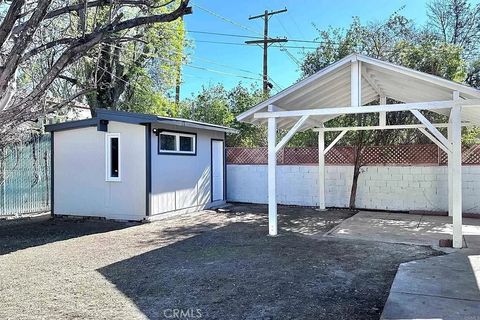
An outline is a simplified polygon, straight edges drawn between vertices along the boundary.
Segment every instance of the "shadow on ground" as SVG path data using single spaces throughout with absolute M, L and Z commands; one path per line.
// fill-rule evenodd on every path
M 98 269 L 103 276 L 135 304 L 150 319 L 171 318 L 173 310 L 179 310 L 208 319 L 289 319 L 294 318 L 315 319 L 376 319 L 380 316 L 399 263 L 439 254 L 426 247 L 341 239 L 305 236 L 306 232 L 313 231 L 315 227 L 306 227 L 300 222 L 306 217 L 304 212 L 288 219 L 283 219 L 281 235 L 277 237 L 266 237 L 265 219 L 238 222 L 213 230 L 183 227 L 177 231 L 174 227 L 166 232 L 190 234 L 189 238 Z M 237 206 L 228 215 L 243 214 L 241 206 Z M 332 226 L 325 222 L 325 231 Z M 249 213 L 256 211 L 250 206 Z M 314 220 L 320 215 L 316 212 Z
M 323 234 L 336 226 L 344 220 L 355 215 L 358 211 L 354 210 L 340 209 L 320 211 L 313 207 L 304 207 L 279 205 L 277 210 L 278 218 L 278 225 L 280 229 L 300 233 L 306 235 Z M 253 215 L 256 219 L 253 221 L 260 221 L 264 226 L 268 226 L 268 209 L 267 205 L 238 203 L 233 203 L 226 213 L 228 217 L 244 217 L 247 215 Z M 265 231 L 268 232 L 268 227 Z
M 91 219 L 56 218 L 46 217 L 40 217 L 32 219 L 15 221 L 0 221 L 0 255 L 2 255 L 19 250 L 46 244 L 48 243 L 80 237 L 87 235 L 112 231 L 122 229 L 136 224 L 121 222 Z

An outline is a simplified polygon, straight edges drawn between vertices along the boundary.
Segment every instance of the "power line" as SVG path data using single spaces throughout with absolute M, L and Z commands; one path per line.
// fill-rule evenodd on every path
M 186 67 L 188 67 L 202 70 L 223 75 L 236 77 L 251 80 L 260 81 L 263 79 L 259 78 L 255 78 L 243 75 L 236 74 L 217 70 L 201 66 L 194 65 L 190 64 L 185 64 Z M 176 62 L 166 58 L 160 57 L 152 57 L 150 58 L 156 58 L 167 62 L 174 63 L 178 63 Z M 117 46 L 113 44 L 109 43 L 108 44 L 109 46 L 117 48 L 121 50 L 127 50 L 127 48 Z M 141 55 L 146 55 L 145 53 L 132 50 L 134 52 Z M 171 51 L 171 52 L 175 53 L 175 51 Z
M 221 15 L 203 7 L 198 5 L 199 4 L 194 4 L 192 5 L 224 21 L 234 25 L 250 32 L 251 32 L 262 35 L 261 34 L 261 33 L 255 30 L 241 24 L 237 22 L 227 18 Z
M 232 24 L 243 29 L 257 34 L 261 35 L 263 34 L 259 32 L 243 25 L 230 19 L 226 18 L 221 15 L 210 10 L 202 7 L 198 5 L 193 5 L 200 9 L 222 20 Z M 292 54 L 287 50 L 286 46 L 282 46 L 285 48 L 285 52 L 290 59 L 292 59 Z M 300 66 L 300 65 L 296 59 L 291 60 L 298 65 L 296 66 Z
M 195 58 L 206 62 L 209 63 L 234 70 L 235 70 L 251 74 L 258 76 L 262 76 L 261 75 L 260 73 L 256 73 L 252 71 L 227 65 L 215 62 L 215 61 L 209 59 L 203 58 L 196 56 Z
M 204 67 L 192 65 L 187 64 L 186 67 L 190 67 L 193 68 L 207 71 L 219 74 L 237 77 L 246 79 L 251 80 L 260 81 L 263 79 L 259 78 L 256 78 L 230 73 L 225 72 L 212 69 Z M 164 60 L 164 58 L 160 58 L 158 59 Z
M 244 43 L 220 41 L 200 40 L 195 40 L 193 41 L 203 43 L 222 44 L 229 45 L 246 46 L 250 46 Z M 280 48 L 300 49 L 310 49 L 314 50 L 318 48 L 317 47 L 299 46 L 278 45 L 277 45 L 271 45 L 270 47 L 276 48 Z
M 304 33 L 303 32 L 299 26 L 291 13 L 292 12 L 288 12 L 287 14 L 293 22 L 299 32 L 302 37 L 304 37 Z
M 254 36 L 242 34 L 226 33 L 210 31 L 197 30 L 193 30 L 185 29 L 186 32 L 191 33 L 203 34 L 219 36 L 230 37 L 242 38 L 251 39 L 263 39 L 263 37 L 258 36 Z M 322 44 L 332 44 L 339 45 L 342 43 L 331 41 L 322 41 L 314 40 L 294 39 L 290 39 L 289 37 L 288 41 L 291 42 L 307 43 Z M 279 37 L 269 37 L 269 39 L 279 39 Z

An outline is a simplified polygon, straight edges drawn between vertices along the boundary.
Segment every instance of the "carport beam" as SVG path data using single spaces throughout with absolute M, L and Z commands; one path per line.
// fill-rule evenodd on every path
M 276 189 L 276 123 L 276 118 L 268 118 L 268 210 L 269 232 L 269 236 L 277 236 L 277 212 Z M 269 105 L 268 110 L 270 112 L 274 112 L 274 107 Z

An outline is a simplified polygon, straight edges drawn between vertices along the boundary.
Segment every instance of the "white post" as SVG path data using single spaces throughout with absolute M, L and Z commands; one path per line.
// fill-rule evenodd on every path
M 379 112 L 379 125 L 382 126 L 386 126 L 386 111 L 383 111 Z M 380 105 L 386 105 L 387 103 L 387 101 L 386 96 L 380 96 Z
M 448 215 L 451 216 L 453 215 L 453 186 L 452 181 L 453 173 L 453 161 L 452 152 L 448 153 L 447 152 L 448 158 L 447 166 L 448 174 Z M 448 140 L 451 147 L 452 145 L 452 120 L 451 113 L 450 115 L 447 128 L 447 132 Z
M 450 195 L 452 198 L 453 234 L 453 248 L 462 248 L 463 243 L 462 226 L 462 165 L 461 130 L 461 113 L 462 107 L 456 104 L 451 110 L 450 116 L 451 120 L 452 146 L 452 189 Z M 454 100 L 458 100 L 459 98 L 458 92 L 454 92 Z
M 318 132 L 318 153 L 319 169 L 318 167 L 319 173 L 318 177 L 319 193 L 319 210 L 323 211 L 326 209 L 325 192 L 325 146 L 324 131 L 320 129 Z M 323 127 L 323 125 L 320 126 Z
M 270 236 L 277 236 L 277 212 L 276 189 L 276 150 L 275 152 L 276 144 L 276 118 L 268 118 L 268 210 L 269 232 Z M 267 111 L 274 111 L 273 106 L 269 106 Z
M 361 70 L 360 61 L 356 60 L 358 61 L 353 61 L 351 65 L 351 106 L 353 107 L 357 107 L 361 105 Z

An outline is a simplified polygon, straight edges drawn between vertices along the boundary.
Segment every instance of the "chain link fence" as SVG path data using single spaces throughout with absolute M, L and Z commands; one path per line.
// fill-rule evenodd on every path
M 50 135 L 43 135 L 41 136 L 36 136 L 26 143 L 0 151 L 0 216 L 9 216 L 13 215 L 18 216 L 24 214 L 50 211 L 50 163 L 51 159 L 50 154 Z

